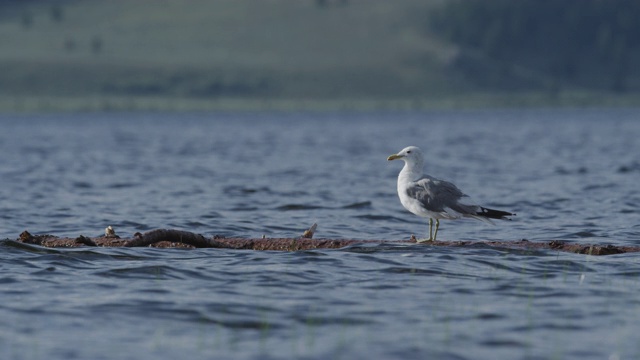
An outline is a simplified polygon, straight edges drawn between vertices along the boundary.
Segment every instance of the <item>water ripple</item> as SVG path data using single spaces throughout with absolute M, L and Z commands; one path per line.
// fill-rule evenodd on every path
M 575 242 L 638 245 L 640 230 L 637 217 L 640 202 L 637 181 L 640 126 L 637 109 L 564 109 L 445 112 L 334 113 L 86 114 L 1 116 L 0 149 L 4 153 L 0 194 L 3 238 L 15 236 L 24 230 L 65 236 L 98 235 L 110 224 L 122 235 L 170 226 L 230 236 L 297 236 L 314 221 L 319 225 L 317 237 L 393 240 L 427 232 L 426 222 L 404 210 L 397 198 L 395 183 L 400 164 L 387 162 L 385 157 L 411 143 L 425 148 L 430 174 L 453 181 L 479 202 L 519 213 L 515 220 L 490 226 L 474 221 L 442 221 L 439 236 L 446 240 L 568 239 Z M 214 249 L 179 251 L 145 248 L 48 249 L 4 239 L 0 244 L 0 327 L 12 332 L 0 340 L 4 356 L 18 360 L 34 358 L 106 359 L 111 358 L 161 359 L 165 358 L 312 359 L 345 358 L 459 359 L 640 358 L 637 343 L 640 272 L 636 253 L 598 257 L 541 250 L 496 248 L 481 244 L 459 248 L 397 243 L 363 244 L 335 250 L 321 249 L 291 253 Z M 82 342 L 89 334 L 100 342 Z
M 325 209 L 325 207 L 316 205 L 302 204 L 285 204 L 287 205 L 282 205 L 275 208 L 274 209 L 274 210 L 283 211 L 291 211 L 310 210 L 321 209 Z

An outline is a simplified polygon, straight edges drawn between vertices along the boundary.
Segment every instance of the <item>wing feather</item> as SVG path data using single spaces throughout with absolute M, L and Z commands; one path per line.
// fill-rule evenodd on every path
M 458 200 L 463 197 L 468 196 L 458 189 L 454 184 L 428 176 L 425 176 L 416 181 L 406 189 L 407 195 L 419 201 L 426 210 L 434 212 L 445 212 L 447 208 L 453 209 L 455 211 L 464 213 L 465 211 L 459 208 Z

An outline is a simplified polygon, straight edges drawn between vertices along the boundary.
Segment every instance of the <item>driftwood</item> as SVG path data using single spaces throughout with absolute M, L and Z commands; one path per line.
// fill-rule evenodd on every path
M 90 238 L 81 235 L 76 238 L 61 238 L 51 235 L 32 235 L 25 230 L 16 241 L 48 247 L 79 247 L 83 246 L 102 247 L 144 247 L 148 246 L 162 248 L 214 248 L 260 250 L 293 251 L 316 249 L 335 249 L 357 244 L 380 243 L 417 243 L 413 236 L 408 240 L 396 240 L 392 241 L 372 240 L 326 239 L 311 239 L 318 225 L 314 224 L 311 228 L 305 231 L 301 237 L 293 238 L 261 238 L 257 239 L 243 238 L 229 238 L 218 236 L 208 239 L 201 235 L 187 231 L 168 229 L 157 229 L 142 234 L 136 233 L 132 239 L 123 239 L 117 236 L 111 227 L 106 228 L 105 236 Z M 474 246 L 487 246 L 497 248 L 532 250 L 551 250 L 592 255 L 608 255 L 635 252 L 640 252 L 640 247 L 605 245 L 579 244 L 556 240 L 547 242 L 533 242 L 526 240 L 517 241 L 437 241 L 420 243 L 429 246 L 463 247 Z
M 135 234 L 133 239 L 127 241 L 123 246 L 128 247 L 139 247 L 148 246 L 162 242 L 178 243 L 191 246 L 197 248 L 224 248 L 227 247 L 213 239 L 208 239 L 199 234 L 185 231 L 168 229 L 158 229 L 147 232 L 143 234 L 139 233 Z

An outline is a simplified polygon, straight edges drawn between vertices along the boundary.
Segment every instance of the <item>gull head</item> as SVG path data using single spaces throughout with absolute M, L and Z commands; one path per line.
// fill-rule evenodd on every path
M 405 161 L 405 163 L 413 165 L 421 165 L 423 162 L 423 154 L 419 147 L 414 146 L 410 146 L 403 149 L 396 154 L 390 155 L 387 159 L 388 161 L 395 160 L 399 159 Z

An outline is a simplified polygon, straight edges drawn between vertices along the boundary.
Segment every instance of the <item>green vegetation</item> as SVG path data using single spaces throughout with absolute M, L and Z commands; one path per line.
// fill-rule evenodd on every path
M 466 53 L 458 58 L 457 69 L 487 87 L 538 88 L 556 90 L 561 87 L 578 88 L 623 92 L 640 90 L 640 75 L 633 66 L 640 58 L 640 2 L 627 0 L 559 0 L 498 0 L 486 1 L 450 0 L 443 7 L 432 13 L 430 27 L 445 38 L 461 46 Z M 484 67 L 484 71 L 479 71 L 478 67 Z
M 188 0 L 30 1 L 0 0 L 0 111 L 109 110 L 317 109 L 438 108 L 487 106 L 592 105 L 634 105 L 640 102 L 634 95 L 639 83 L 631 76 L 633 56 L 615 49 L 631 47 L 638 35 L 622 43 L 614 35 L 618 28 L 600 31 L 602 61 L 579 62 L 578 70 L 558 71 L 566 68 L 551 62 L 543 66 L 529 60 L 526 51 L 518 51 L 515 58 L 495 44 L 504 35 L 496 30 L 488 51 L 469 36 L 468 29 L 487 40 L 483 19 L 493 24 L 501 9 L 488 9 L 485 17 L 464 27 L 465 11 L 486 4 L 511 4 L 507 1 L 405 0 L 270 0 Z M 610 71 L 591 72 L 594 76 L 584 76 L 581 68 L 596 69 L 601 63 L 611 69 L 622 69 L 617 76 Z M 608 47 L 623 55 L 606 57 Z M 606 86 L 597 86 L 603 76 L 608 82 Z

